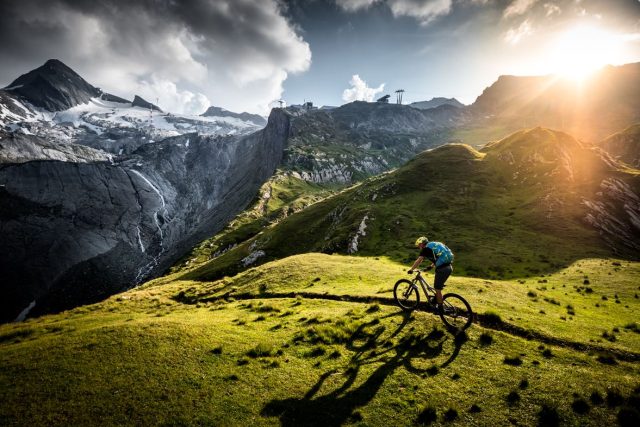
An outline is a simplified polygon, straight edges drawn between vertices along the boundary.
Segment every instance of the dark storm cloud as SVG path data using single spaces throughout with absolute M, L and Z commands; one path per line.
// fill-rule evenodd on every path
M 208 98 L 232 98 L 231 88 L 237 89 L 238 95 L 251 98 L 254 104 L 264 104 L 280 96 L 281 86 L 288 73 L 305 71 L 310 63 L 310 48 L 297 33 L 295 28 L 282 14 L 282 5 L 275 0 L 256 1 L 252 0 L 149 0 L 133 1 L 111 0 L 96 1 L 80 0 L 5 0 L 0 3 L 0 59 L 3 64 L 0 70 L 0 81 L 6 84 L 18 74 L 39 65 L 49 58 L 56 57 L 83 72 L 96 83 L 106 85 L 111 91 L 119 87 L 127 92 L 141 89 L 150 92 L 158 90 L 173 91 L 173 103 L 183 102 L 196 92 L 203 92 Z M 249 103 L 237 99 L 236 105 Z M 175 82 L 182 86 L 170 88 Z

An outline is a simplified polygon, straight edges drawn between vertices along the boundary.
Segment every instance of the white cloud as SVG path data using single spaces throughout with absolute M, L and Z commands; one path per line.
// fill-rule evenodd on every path
M 448 14 L 451 10 L 452 0 L 335 0 L 338 5 L 346 11 L 353 12 L 368 8 L 375 3 L 384 1 L 390 9 L 395 17 L 406 16 L 415 18 L 423 24 L 427 24 L 439 16 Z M 474 2 L 480 2 L 484 3 L 489 0 L 471 0 Z
M 166 110 L 177 112 L 195 111 L 210 100 L 215 105 L 236 111 L 268 112 L 267 104 L 282 95 L 284 82 L 289 74 L 307 71 L 311 62 L 310 47 L 297 32 L 297 28 L 283 15 L 281 0 L 200 0 L 123 2 L 119 0 L 104 0 L 97 2 L 86 0 L 1 0 L 0 8 L 0 62 L 12 65 L 0 70 L 0 77 L 9 81 L 18 76 L 15 69 L 29 70 L 51 58 L 60 59 L 93 84 L 116 95 L 131 98 L 139 91 L 145 90 L 146 98 L 166 100 L 163 106 Z M 29 52 L 30 58 L 25 59 L 25 52 Z
M 137 93 L 148 101 L 155 104 L 157 102 L 159 107 L 165 111 L 194 115 L 202 114 L 211 104 L 207 97 L 201 93 L 196 93 L 186 90 L 179 90 L 175 83 L 170 81 L 161 79 L 152 74 L 150 81 L 141 81 L 136 89 Z
M 352 12 L 370 7 L 371 5 L 380 1 L 381 0 L 336 0 L 337 5 L 346 11 Z
M 513 0 L 509 6 L 505 10 L 503 14 L 504 17 L 507 18 L 512 16 L 516 16 L 525 14 L 538 0 Z
M 443 15 L 447 15 L 451 10 L 452 0 L 387 0 L 394 16 L 406 16 L 413 17 L 420 21 L 423 24 L 427 24 L 437 17 Z
M 369 102 L 373 101 L 376 95 L 384 90 L 385 82 L 376 88 L 368 87 L 367 83 L 356 74 L 352 76 L 350 82 L 351 88 L 345 89 L 341 98 L 346 102 L 361 101 L 365 101 Z
M 551 3 L 545 3 L 544 6 L 543 6 L 546 12 L 546 16 L 548 17 L 556 14 L 560 14 L 561 12 L 561 8 L 555 4 Z
M 525 20 L 516 28 L 511 28 L 503 35 L 503 39 L 508 43 L 512 45 L 516 45 L 525 37 L 533 34 L 533 30 L 529 20 Z

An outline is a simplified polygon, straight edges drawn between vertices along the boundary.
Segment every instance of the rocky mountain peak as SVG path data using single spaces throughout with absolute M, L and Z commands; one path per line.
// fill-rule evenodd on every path
M 461 102 L 454 98 L 435 97 L 430 100 L 426 101 L 413 102 L 408 106 L 419 109 L 427 109 L 439 107 L 443 105 L 447 105 L 459 108 L 465 107 Z
M 207 117 L 227 117 L 236 118 L 245 121 L 251 122 L 259 126 L 265 126 L 267 122 L 264 117 L 257 114 L 253 114 L 245 112 L 239 113 L 235 113 L 219 107 L 211 106 L 200 116 Z
M 19 96 L 35 106 L 51 111 L 60 111 L 89 102 L 91 98 L 101 94 L 101 90 L 91 85 L 64 63 L 56 59 L 50 59 L 42 66 L 19 77 L 8 86 L 6 90 Z

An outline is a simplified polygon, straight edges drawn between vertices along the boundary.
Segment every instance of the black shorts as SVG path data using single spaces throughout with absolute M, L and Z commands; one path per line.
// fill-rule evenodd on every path
M 452 272 L 453 268 L 451 264 L 446 264 L 448 265 L 443 265 L 435 269 L 434 289 L 438 290 L 442 290 L 444 288 L 446 280 L 448 279 Z

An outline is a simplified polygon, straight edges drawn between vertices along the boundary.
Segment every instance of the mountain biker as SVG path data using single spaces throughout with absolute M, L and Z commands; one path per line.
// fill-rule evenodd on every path
M 421 236 L 416 240 L 415 244 L 420 250 L 420 254 L 407 274 L 413 274 L 413 270 L 417 268 L 425 258 L 432 263 L 426 270 L 429 270 L 435 266 L 435 272 L 434 287 L 436 290 L 436 298 L 438 305 L 442 304 L 442 294 L 441 292 L 445 285 L 445 283 L 453 271 L 452 263 L 454 257 L 452 252 L 447 246 L 440 242 L 429 242 L 428 237 Z

